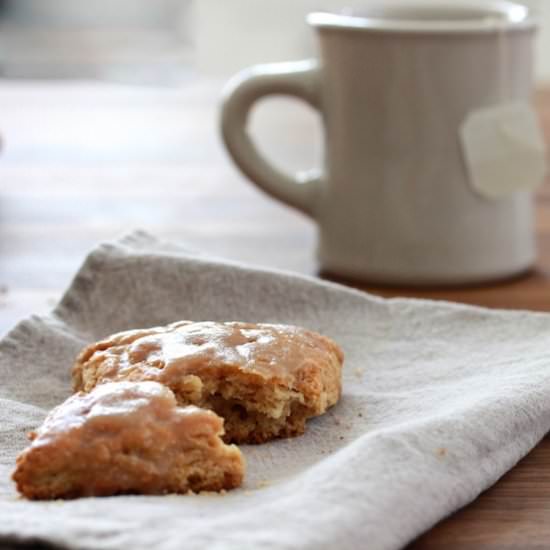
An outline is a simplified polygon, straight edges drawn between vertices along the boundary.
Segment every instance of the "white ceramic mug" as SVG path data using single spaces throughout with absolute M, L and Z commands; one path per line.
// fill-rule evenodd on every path
M 481 193 L 474 188 L 459 135 L 471 114 L 503 105 L 529 105 L 532 91 L 532 41 L 536 23 L 525 7 L 510 2 L 405 4 L 401 1 L 372 4 L 361 14 L 312 13 L 308 18 L 320 38 L 320 60 L 255 66 L 238 74 L 227 86 L 222 111 L 222 133 L 229 152 L 242 171 L 265 192 L 313 217 L 319 224 L 319 257 L 322 269 L 348 277 L 389 284 L 464 284 L 508 277 L 530 269 L 535 259 L 532 193 L 528 190 L 509 190 L 501 196 Z M 320 110 L 325 125 L 325 173 L 283 174 L 261 156 L 246 131 L 248 113 L 257 100 L 271 94 L 295 95 Z M 531 157 L 522 156 L 522 144 L 517 142 L 518 164 Z M 480 131 L 473 135 L 479 142 Z

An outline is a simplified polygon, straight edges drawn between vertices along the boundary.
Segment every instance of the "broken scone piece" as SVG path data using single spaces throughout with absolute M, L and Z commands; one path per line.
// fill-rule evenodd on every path
M 102 496 L 120 494 L 155 494 L 195 492 L 204 490 L 217 491 L 234 488 L 241 484 L 244 471 L 244 461 L 238 447 L 225 445 L 220 437 L 223 432 L 223 420 L 212 412 L 192 406 L 179 407 L 172 392 L 163 385 L 153 382 L 123 382 L 100 385 L 89 394 L 81 393 L 73 395 L 49 414 L 40 428 L 30 434 L 32 444 L 18 456 L 16 469 L 12 477 L 21 493 L 31 499 L 75 498 L 85 496 Z
M 270 324 L 254 324 L 238 322 L 199 322 L 181 321 L 167 326 L 119 333 L 88 347 L 82 351 L 73 369 L 74 390 L 89 391 L 103 382 L 129 380 L 155 380 L 167 386 L 174 392 L 179 404 L 192 404 L 213 410 L 225 419 L 225 441 L 240 443 L 259 443 L 278 437 L 288 437 L 304 433 L 306 419 L 322 414 L 339 400 L 341 392 L 341 376 L 343 353 L 336 343 L 323 335 L 294 326 Z

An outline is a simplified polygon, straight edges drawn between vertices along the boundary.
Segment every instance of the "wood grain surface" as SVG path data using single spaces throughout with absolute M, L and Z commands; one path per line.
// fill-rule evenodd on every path
M 0 162 L 0 332 L 4 333 L 20 319 L 33 313 L 46 313 L 57 301 L 89 249 L 100 241 L 113 239 L 137 227 L 212 254 L 263 265 L 317 275 L 314 223 L 268 198 L 245 181 L 231 165 L 222 148 L 217 132 L 219 81 L 192 82 L 186 88 L 131 88 L 114 84 L 6 82 L 0 83 L 0 130 L 5 145 Z M 550 443 L 545 439 L 516 467 L 470 505 L 444 521 L 413 543 L 410 549 L 481 550 L 529 550 L 550 548 Z M 428 290 L 372 287 L 355 283 L 358 287 L 383 296 L 408 296 L 450 300 L 493 307 L 550 311 L 550 181 L 536 197 L 539 259 L 532 272 L 514 280 L 471 288 Z M 310 110 L 286 100 L 271 100 L 254 115 L 253 130 L 263 148 L 281 165 L 292 170 L 319 164 L 322 143 L 319 119 Z M 536 101 L 548 141 L 550 137 L 550 91 L 538 93 Z

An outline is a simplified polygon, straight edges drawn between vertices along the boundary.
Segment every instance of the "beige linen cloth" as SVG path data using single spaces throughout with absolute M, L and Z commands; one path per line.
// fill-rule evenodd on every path
M 90 255 L 56 310 L 51 315 L 24 320 L 0 343 L 0 542 L 15 544 L 39 540 L 64 548 L 185 550 L 250 549 L 399 549 L 451 512 L 471 501 L 525 455 L 550 428 L 550 315 L 523 312 L 492 311 L 454 304 L 402 299 L 386 300 L 303 276 L 263 270 L 197 256 L 140 232 L 114 244 L 102 245 Z M 84 344 L 118 330 L 168 323 L 180 319 L 207 320 L 240 320 L 297 324 L 325 333 L 337 340 L 346 352 L 342 401 L 322 417 L 310 421 L 305 436 L 257 446 L 242 446 L 248 465 L 244 488 L 222 495 L 90 498 L 72 501 L 28 502 L 17 497 L 10 477 L 16 454 L 26 446 L 25 432 L 39 424 L 48 410 L 71 394 L 69 371 L 76 354 Z

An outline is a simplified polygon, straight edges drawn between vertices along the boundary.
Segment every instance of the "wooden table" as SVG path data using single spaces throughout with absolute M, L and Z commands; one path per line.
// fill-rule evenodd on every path
M 19 83 L 4 81 L 0 86 L 0 129 L 6 145 L 0 162 L 0 332 L 5 332 L 22 316 L 49 311 L 90 248 L 99 241 L 112 239 L 138 227 L 212 253 L 257 264 L 317 274 L 314 255 L 315 227 L 310 221 L 264 196 L 245 181 L 230 164 L 218 140 L 216 107 L 220 82 L 191 82 L 184 89 L 130 88 L 115 85 L 82 83 Z M 410 548 L 457 550 L 535 549 L 550 547 L 550 444 L 546 439 L 488 492 L 417 540 Z M 364 289 L 385 296 L 418 296 L 505 308 L 525 308 L 550 312 L 550 185 L 546 185 L 537 196 L 540 256 L 535 270 L 525 277 L 500 284 L 454 290 Z M 290 168 L 306 168 L 320 160 L 320 124 L 314 113 L 285 100 L 273 100 L 258 112 L 253 125 L 261 143 L 277 161 Z M 550 142 L 550 91 L 539 93 L 536 101 Z

